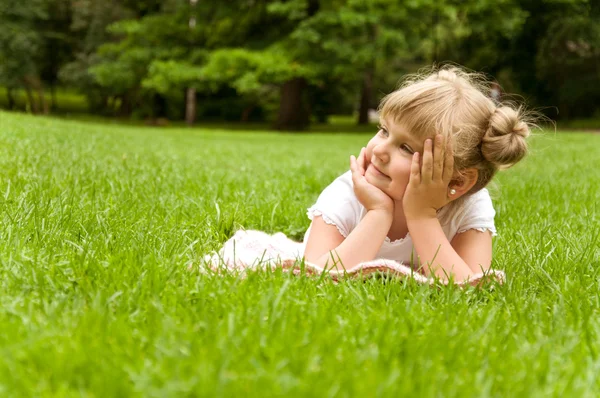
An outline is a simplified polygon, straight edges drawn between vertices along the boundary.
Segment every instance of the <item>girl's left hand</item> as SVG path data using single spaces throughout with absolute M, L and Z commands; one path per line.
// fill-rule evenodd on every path
M 430 138 L 425 141 L 422 159 L 422 166 L 420 166 L 420 155 L 417 151 L 413 156 L 409 181 L 403 199 L 403 207 L 406 220 L 428 218 L 435 218 L 438 210 L 451 201 L 448 194 L 449 184 L 452 178 L 454 165 L 453 152 L 450 139 L 446 144 L 444 137 L 438 134 L 435 138 L 435 145 Z

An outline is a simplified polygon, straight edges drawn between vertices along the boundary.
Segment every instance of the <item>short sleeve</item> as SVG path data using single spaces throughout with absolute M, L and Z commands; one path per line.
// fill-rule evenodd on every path
M 324 189 L 318 198 L 315 204 L 308 209 L 307 214 L 311 221 L 316 216 L 321 216 L 325 223 L 336 226 L 342 236 L 347 237 L 359 222 L 361 214 L 361 206 L 354 193 L 353 185 L 350 171 L 349 171 L 340 176 Z
M 456 233 L 461 233 L 471 229 L 482 231 L 482 232 L 487 230 L 491 232 L 493 237 L 497 235 L 494 222 L 495 212 L 491 198 L 487 189 L 484 188 L 466 199 L 463 210 L 460 215 L 456 220 Z

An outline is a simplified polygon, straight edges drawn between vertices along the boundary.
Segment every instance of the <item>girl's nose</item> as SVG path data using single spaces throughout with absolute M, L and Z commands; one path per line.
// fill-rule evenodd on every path
M 378 144 L 380 145 L 376 145 L 373 149 L 373 154 L 383 163 L 387 163 L 389 160 L 389 155 L 386 148 L 384 144 Z

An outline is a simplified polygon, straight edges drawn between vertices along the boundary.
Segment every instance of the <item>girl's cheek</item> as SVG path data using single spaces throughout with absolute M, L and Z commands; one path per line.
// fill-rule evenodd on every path
M 368 149 L 370 148 L 368 147 L 366 148 L 365 159 L 365 165 L 364 163 L 365 170 L 367 169 L 371 162 L 372 156 L 372 151 Z
M 373 154 L 373 149 L 376 143 L 375 144 L 374 140 L 370 140 L 372 141 L 369 141 L 366 147 L 366 156 L 368 161 L 370 162 L 372 158 Z
M 401 158 L 396 160 L 396 162 L 394 162 L 394 166 L 391 168 L 390 172 L 397 176 L 401 177 L 401 179 L 407 182 L 410 175 L 410 171 L 412 162 L 412 158 L 408 159 L 409 158 Z

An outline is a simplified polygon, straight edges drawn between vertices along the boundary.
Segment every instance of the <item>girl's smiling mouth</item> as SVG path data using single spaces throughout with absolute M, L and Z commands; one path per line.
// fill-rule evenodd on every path
M 370 163 L 370 167 L 368 169 L 372 170 L 372 172 L 375 176 L 379 176 L 387 178 L 389 178 L 389 176 L 388 176 L 382 172 L 372 163 Z

